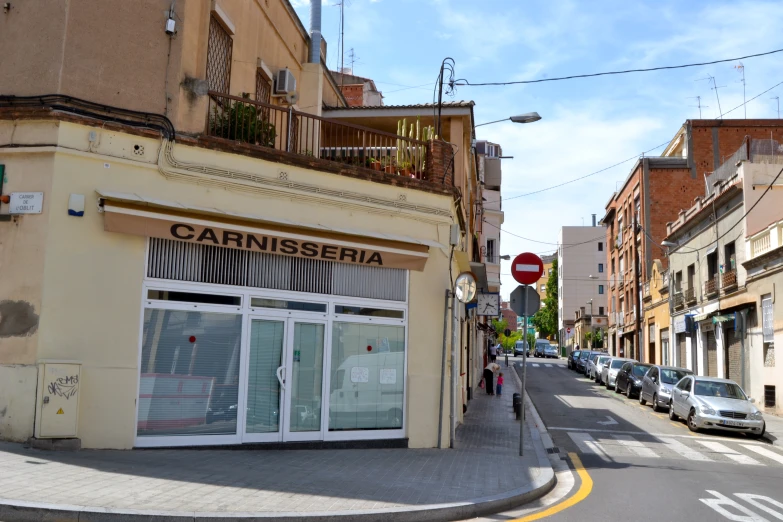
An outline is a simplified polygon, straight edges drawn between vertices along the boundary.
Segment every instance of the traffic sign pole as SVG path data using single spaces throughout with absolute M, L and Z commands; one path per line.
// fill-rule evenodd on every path
M 521 410 L 520 421 L 519 455 L 523 456 L 524 450 L 523 446 L 524 442 L 525 404 L 526 372 L 527 367 L 526 362 L 527 354 L 529 346 L 523 350 L 523 369 L 521 383 L 521 390 L 520 399 L 521 403 L 520 410 Z M 522 347 L 527 346 L 528 315 L 523 315 L 524 327 L 524 338 L 525 343 Z M 525 308 L 527 311 L 528 307 L 527 297 L 528 295 L 526 287 L 525 292 L 525 300 L 526 298 Z

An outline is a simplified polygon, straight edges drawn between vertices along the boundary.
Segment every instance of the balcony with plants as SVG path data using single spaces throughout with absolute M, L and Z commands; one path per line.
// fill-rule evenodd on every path
M 210 91 L 206 137 L 279 152 L 305 159 L 314 167 L 332 165 L 349 166 L 439 184 L 448 183 L 444 175 L 435 171 L 433 157 L 433 142 L 447 145 L 450 157 L 452 150 L 450 144 L 437 140 L 433 126 L 422 126 L 419 120 L 411 121 L 405 119 L 398 121 L 396 134 L 348 123 L 332 120 L 303 112 L 241 97 Z

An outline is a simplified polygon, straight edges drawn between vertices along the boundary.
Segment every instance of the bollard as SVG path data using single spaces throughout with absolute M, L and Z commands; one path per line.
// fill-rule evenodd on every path
M 515 415 L 515 417 L 518 421 L 521 417 L 521 407 L 522 403 L 521 398 L 521 394 L 515 392 L 512 396 L 512 402 L 513 408 Z

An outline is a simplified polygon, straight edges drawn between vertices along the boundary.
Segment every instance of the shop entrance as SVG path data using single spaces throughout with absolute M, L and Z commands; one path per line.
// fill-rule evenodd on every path
M 267 317 L 251 316 L 249 320 L 247 363 L 245 423 L 243 442 L 303 441 L 323 439 L 324 373 L 326 322 L 305 318 L 276 319 Z

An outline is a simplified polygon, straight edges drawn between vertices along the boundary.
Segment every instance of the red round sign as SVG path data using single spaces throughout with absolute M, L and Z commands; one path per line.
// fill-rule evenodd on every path
M 540 257 L 532 253 L 522 253 L 515 257 L 512 263 L 512 275 L 517 282 L 524 285 L 529 285 L 534 283 L 539 280 L 543 273 L 543 263 Z

